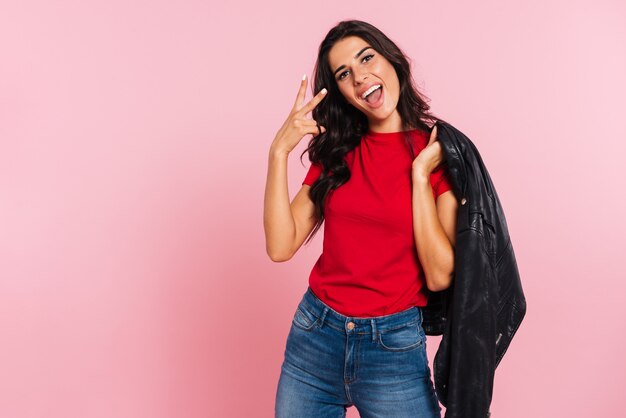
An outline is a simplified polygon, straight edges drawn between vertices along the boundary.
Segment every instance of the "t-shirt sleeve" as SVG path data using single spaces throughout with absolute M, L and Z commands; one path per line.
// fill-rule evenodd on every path
M 444 164 L 437 169 L 431 173 L 430 179 L 433 192 L 435 199 L 440 195 L 445 192 L 453 189 L 453 187 L 448 168 L 447 164 Z
M 302 183 L 303 185 L 306 184 L 310 186 L 315 182 L 320 175 L 322 171 L 322 165 L 319 163 L 312 163 Z

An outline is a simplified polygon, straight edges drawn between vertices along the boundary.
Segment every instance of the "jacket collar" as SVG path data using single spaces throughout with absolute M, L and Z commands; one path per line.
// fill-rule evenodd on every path
M 462 199 L 466 198 L 468 177 L 465 158 L 461 150 L 463 148 L 459 143 L 459 138 L 456 133 L 456 129 L 447 123 L 438 120 L 437 125 L 438 129 L 437 140 L 441 143 L 443 152 L 446 160 L 453 185 L 455 187 L 457 196 L 459 196 L 463 204 L 465 203 Z
M 500 204 L 495 193 L 494 187 L 487 169 L 478 150 L 473 142 L 458 129 L 447 123 L 439 121 L 437 124 L 438 128 L 438 139 L 441 144 L 456 195 L 460 202 L 468 211 L 467 213 L 479 213 L 487 224 L 492 227 L 501 221 L 499 212 Z

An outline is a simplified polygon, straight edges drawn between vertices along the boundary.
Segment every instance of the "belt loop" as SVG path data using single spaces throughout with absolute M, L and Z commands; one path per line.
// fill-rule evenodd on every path
M 324 307 L 322 313 L 320 317 L 320 321 L 319 325 L 320 329 L 323 325 L 324 323 L 324 320 L 329 309 L 328 307 Z
M 371 319 L 372 337 L 372 342 L 375 342 L 376 340 L 376 331 L 377 333 L 376 327 L 376 323 L 375 319 Z

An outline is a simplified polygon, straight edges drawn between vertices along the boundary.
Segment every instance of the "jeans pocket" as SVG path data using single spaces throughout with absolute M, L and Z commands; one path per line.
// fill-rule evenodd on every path
M 420 326 L 417 322 L 413 322 L 400 327 L 379 332 L 377 340 L 380 347 L 386 351 L 397 352 L 406 351 L 418 348 L 424 344 L 425 336 L 420 330 Z
M 319 318 L 310 312 L 305 308 L 301 306 L 298 306 L 293 318 L 292 322 L 294 326 L 303 330 L 308 331 L 312 329 L 318 322 Z

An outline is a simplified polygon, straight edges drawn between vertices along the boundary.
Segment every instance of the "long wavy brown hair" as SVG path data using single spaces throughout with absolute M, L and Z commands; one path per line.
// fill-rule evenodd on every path
M 349 36 L 357 36 L 367 42 L 393 65 L 399 79 L 400 91 L 397 108 L 402 120 L 402 131 L 417 129 L 430 133 L 433 125 L 438 121 L 447 122 L 429 112 L 430 106 L 426 103 L 427 98 L 415 87 L 410 68 L 410 60 L 397 45 L 375 26 L 361 20 L 348 20 L 340 22 L 329 31 L 320 45 L 314 69 L 312 86 L 314 95 L 326 86 L 328 93 L 312 112 L 312 118 L 327 128 L 325 132 L 312 138 L 300 157 L 301 162 L 304 154 L 308 152 L 310 162 L 321 164 L 323 170 L 319 177 L 312 185 L 309 192 L 310 197 L 314 203 L 317 222 L 304 245 L 308 244 L 316 234 L 324 221 L 324 213 L 325 203 L 331 192 L 348 181 L 351 174 L 344 159 L 345 155 L 357 146 L 368 129 L 368 118 L 344 98 L 337 85 L 329 65 L 328 58 L 329 51 L 337 41 Z M 411 151 L 412 157 L 416 157 L 409 134 L 404 134 L 405 138 Z

